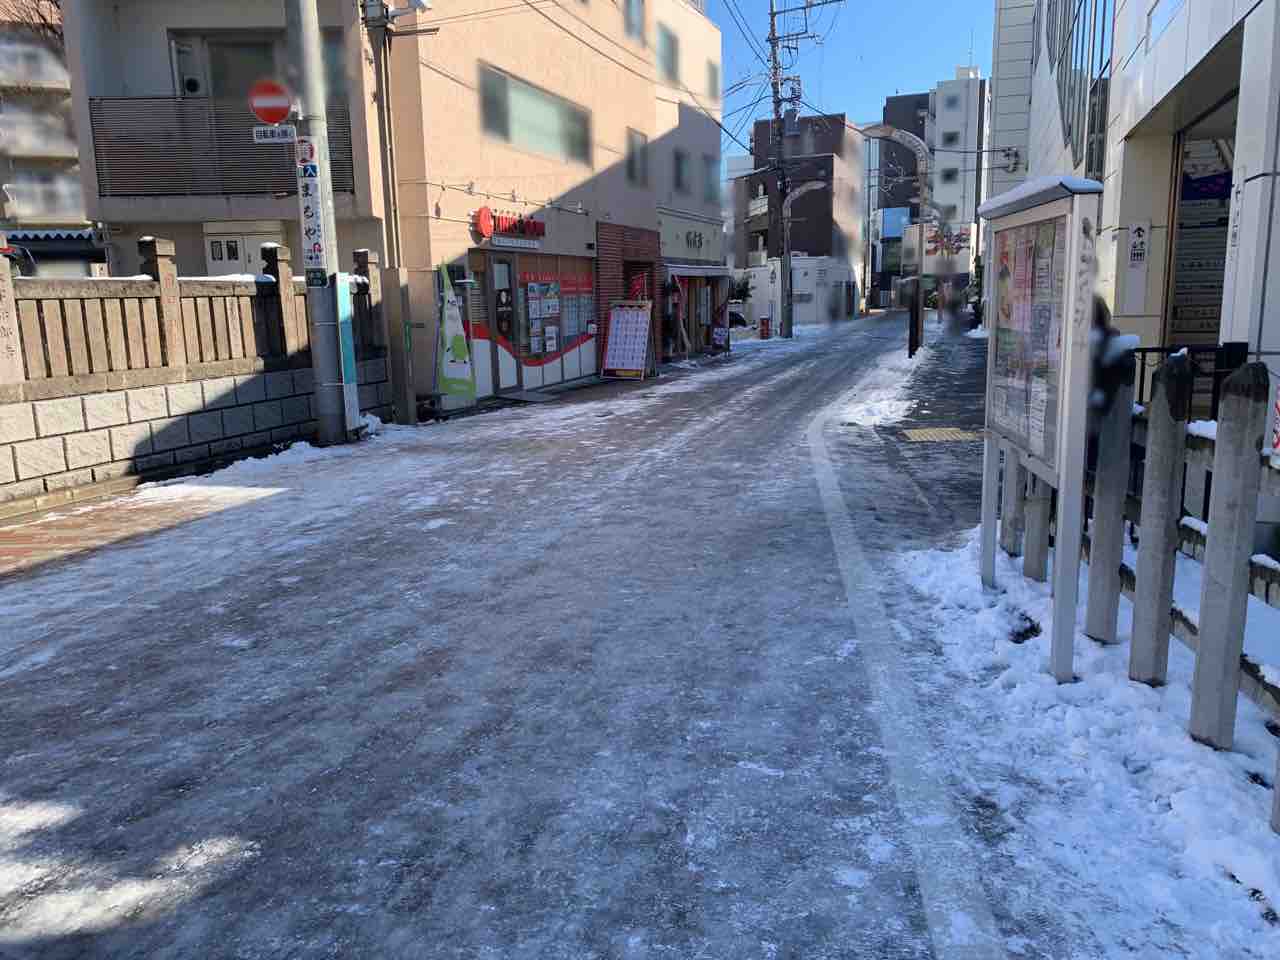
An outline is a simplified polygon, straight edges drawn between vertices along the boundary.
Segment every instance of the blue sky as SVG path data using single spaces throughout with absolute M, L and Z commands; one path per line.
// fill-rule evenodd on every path
M 801 41 L 797 65 L 787 72 L 801 75 L 805 100 L 830 112 L 845 112 L 855 123 L 880 118 L 885 96 L 927 90 L 940 80 L 952 77 L 955 67 L 968 62 L 972 34 L 973 59 L 985 77 L 990 77 L 994 0 L 893 0 L 872 5 L 849 0 L 812 11 L 809 28 L 825 38 L 825 42 Z M 764 81 L 764 69 L 731 17 L 729 8 L 736 3 L 761 51 L 767 55 L 768 0 L 706 0 L 708 13 L 720 27 L 723 39 L 723 85 L 727 88 L 740 79 L 756 73 Z M 753 104 L 760 92 L 755 83 L 725 98 L 724 114 Z M 767 116 L 771 103 L 767 95 L 756 108 L 728 116 L 724 124 L 733 131 L 748 113 L 759 118 Z M 722 149 L 726 155 L 745 152 L 726 137 Z M 778 0 L 778 7 L 798 6 L 803 0 Z M 748 121 L 737 135 L 745 143 L 750 126 Z M 799 23 L 799 13 L 787 19 Z

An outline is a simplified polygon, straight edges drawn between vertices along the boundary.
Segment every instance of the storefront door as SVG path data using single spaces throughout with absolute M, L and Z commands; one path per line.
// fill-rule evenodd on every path
M 493 382 L 497 392 L 519 389 L 519 365 L 517 359 L 517 307 L 514 263 L 508 258 L 494 258 L 492 270 L 493 292 L 493 322 L 491 358 Z

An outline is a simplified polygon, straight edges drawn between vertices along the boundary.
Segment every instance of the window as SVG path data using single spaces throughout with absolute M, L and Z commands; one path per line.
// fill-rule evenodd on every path
M 682 193 L 690 193 L 689 159 L 688 155 L 684 150 L 676 149 L 673 155 L 673 184 L 676 191 Z
M 591 164 L 590 114 L 575 105 L 482 64 L 480 71 L 482 126 L 485 132 L 505 140 L 520 148 Z
M 944 147 L 956 147 L 959 143 L 959 133 L 954 131 L 949 131 L 942 134 L 942 143 Z
M 944 107 L 948 110 L 954 110 L 959 108 L 960 104 L 960 97 L 956 94 L 948 94 L 944 100 Z
M 705 154 L 703 158 L 704 180 L 704 201 L 708 203 L 720 203 L 720 166 L 719 159 L 716 155 Z
M 624 8 L 625 30 L 627 35 L 637 39 L 642 43 L 645 39 L 644 18 L 644 0 L 624 0 Z
M 664 80 L 672 84 L 679 84 L 679 46 L 677 36 L 665 25 L 659 23 L 657 35 L 657 58 L 661 75 Z
M 948 222 L 954 221 L 956 219 L 958 212 L 958 206 L 954 204 L 942 205 L 940 209 L 943 219 Z
M 647 156 L 648 139 L 645 135 L 637 131 L 628 129 L 627 138 L 626 168 L 628 181 L 634 184 L 644 186 L 648 184 Z
M 261 78 L 275 75 L 275 63 L 273 45 L 269 42 L 247 42 L 212 40 L 207 43 L 209 68 L 210 96 L 214 98 L 244 100 L 252 84 Z
M 943 184 L 953 184 L 958 181 L 959 169 L 952 167 L 950 168 L 943 168 L 940 172 L 940 179 Z
M 720 100 L 721 92 L 720 73 L 719 66 L 715 61 L 708 61 L 708 93 L 713 99 Z

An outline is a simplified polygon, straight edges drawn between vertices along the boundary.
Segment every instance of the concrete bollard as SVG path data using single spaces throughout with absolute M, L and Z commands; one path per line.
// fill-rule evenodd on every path
M 1199 640 L 1193 684 L 1189 733 L 1196 740 L 1219 749 L 1232 748 L 1249 586 L 1249 564 L 1258 509 L 1263 437 L 1268 411 L 1269 380 L 1266 365 L 1255 361 L 1240 368 L 1223 383 L 1213 469 L 1213 478 L 1199 613 Z
M 1134 361 L 1130 352 L 1124 371 L 1124 378 L 1100 424 L 1093 500 L 1094 510 L 1087 592 L 1085 634 L 1104 645 L 1116 643 L 1116 629 L 1121 591 L 1120 566 L 1122 561 L 1125 526 L 1124 518 L 1131 458 L 1133 406 Z
M 1186 356 L 1174 356 L 1154 374 L 1152 398 L 1148 406 L 1148 424 L 1134 608 L 1133 632 L 1128 675 L 1132 680 L 1156 686 L 1166 683 L 1171 622 L 1171 609 L 1178 539 L 1179 501 L 1186 447 L 1186 429 L 1193 378 Z
M 1025 510 L 1025 528 L 1023 570 L 1024 576 L 1039 582 L 1046 582 L 1048 573 L 1049 537 L 1051 518 L 1052 488 L 1043 480 L 1033 475 L 1029 479 L 1029 486 Z
M 1021 461 L 1016 447 L 1006 441 L 1003 445 L 1004 455 L 1003 487 L 1000 532 L 1000 547 L 1008 556 L 1016 557 L 1022 555 L 1022 544 L 1025 522 L 1027 470 Z

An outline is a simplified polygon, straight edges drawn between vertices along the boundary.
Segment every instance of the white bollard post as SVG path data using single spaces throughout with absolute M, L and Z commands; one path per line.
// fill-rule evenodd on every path
M 1199 641 L 1194 674 L 1189 732 L 1193 739 L 1219 749 L 1232 748 L 1249 586 L 1249 564 L 1258 509 L 1263 437 L 1268 411 L 1269 378 L 1265 364 L 1257 362 L 1242 366 L 1223 383 L 1214 460 L 1212 489 L 1199 612 Z
M 983 482 L 981 502 L 981 580 L 986 588 L 996 587 L 995 559 L 997 536 L 997 501 L 1000 466 L 1000 438 L 988 428 L 984 443 Z
M 1052 488 L 1042 479 L 1033 475 L 1029 479 L 1029 487 L 1025 512 L 1025 525 L 1023 575 L 1038 582 L 1046 582 L 1048 573 L 1049 536 L 1051 517 Z
M 1122 561 L 1125 526 L 1124 518 L 1131 458 L 1133 407 L 1133 358 L 1129 354 L 1126 381 L 1121 384 L 1100 425 L 1093 497 L 1094 512 L 1088 580 L 1085 631 L 1087 636 L 1104 644 L 1116 643 L 1116 626 L 1121 592 L 1120 565 Z
M 1025 521 L 1027 471 L 1014 445 L 1007 442 L 1003 445 L 1004 461 L 1000 532 L 1000 547 L 1008 556 L 1016 557 L 1022 555 L 1022 543 Z
M 1179 501 L 1186 447 L 1186 421 L 1189 414 L 1192 374 L 1186 356 L 1175 356 L 1154 373 L 1148 421 L 1132 639 L 1129 668 L 1129 679 L 1155 686 L 1164 685 L 1167 675 L 1172 598 L 1178 541 Z

